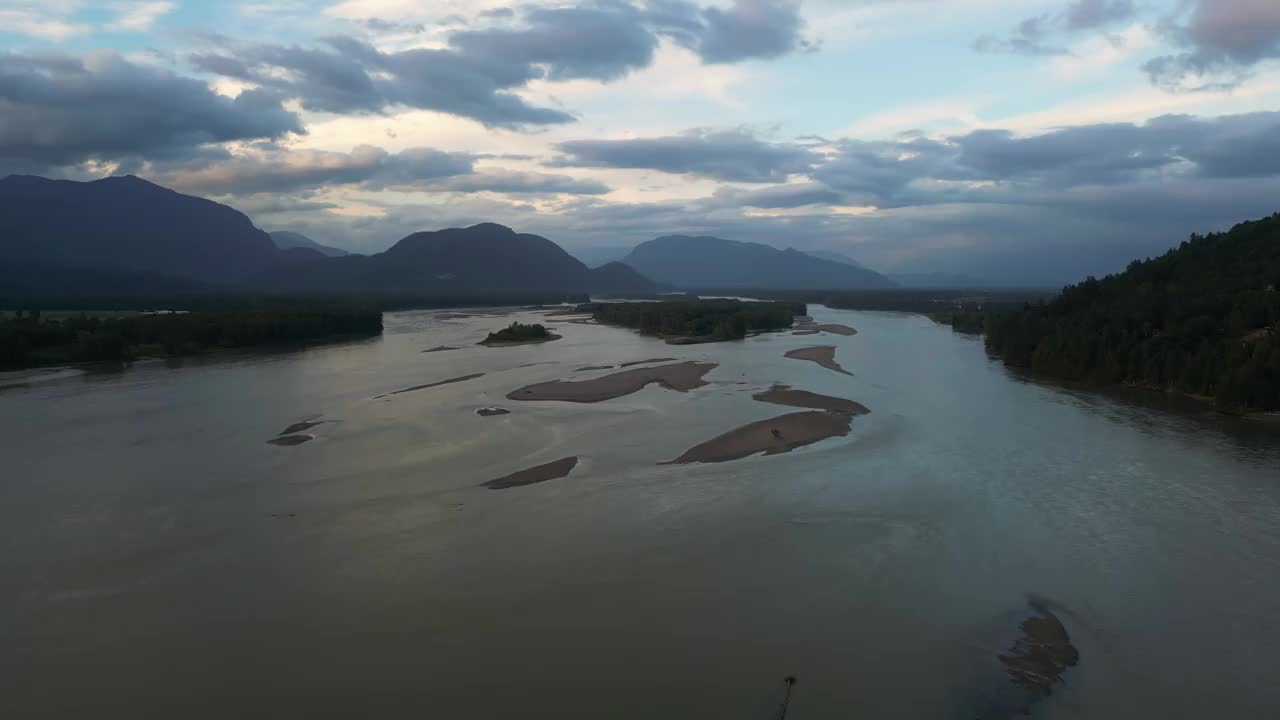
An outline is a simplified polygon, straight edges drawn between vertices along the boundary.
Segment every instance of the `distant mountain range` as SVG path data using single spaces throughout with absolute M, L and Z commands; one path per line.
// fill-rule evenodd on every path
M 286 230 L 268 236 L 239 211 L 215 202 L 174 192 L 132 176 L 114 177 L 87 183 L 28 176 L 0 178 L 0 294 L 7 298 L 71 296 L 152 297 L 215 293 L 266 293 L 484 297 L 491 299 L 528 296 L 551 298 L 589 294 L 647 296 L 657 293 L 656 285 L 627 266 L 611 265 L 593 271 L 548 239 L 492 224 L 411 234 L 386 251 L 372 256 L 353 255 Z
M 272 240 L 277 247 L 282 250 L 287 250 L 295 248 L 303 248 L 313 250 L 325 256 L 336 257 L 348 255 L 347 251 L 319 243 L 300 233 L 288 231 L 275 231 L 269 233 Z
M 292 231 L 262 232 L 242 213 L 215 202 L 174 192 L 132 176 L 78 182 L 12 175 L 0 181 L 0 276 L 10 297 L 40 295 L 159 296 L 216 292 L 417 296 L 422 297 L 582 296 L 647 297 L 664 290 L 828 290 L 908 287 L 980 287 L 986 283 L 961 275 L 940 274 L 884 276 L 834 251 L 805 252 L 706 236 L 667 235 L 639 244 L 620 261 L 592 269 L 550 240 L 492 223 L 410 234 L 382 253 L 355 256 Z
M 640 243 L 622 261 L 657 282 L 690 289 L 853 289 L 897 287 L 896 283 L 879 273 L 857 266 L 818 257 L 792 249 L 780 250 L 768 245 L 735 241 L 707 236 L 689 236 L 671 235 Z
M 254 286 L 267 290 L 295 293 L 353 293 L 452 296 L 557 294 L 585 294 L 605 277 L 594 278 L 586 266 L 545 237 L 519 233 L 491 222 L 477 225 L 409 235 L 384 252 L 368 256 L 351 255 L 317 259 L 310 262 L 279 264 L 251 280 Z

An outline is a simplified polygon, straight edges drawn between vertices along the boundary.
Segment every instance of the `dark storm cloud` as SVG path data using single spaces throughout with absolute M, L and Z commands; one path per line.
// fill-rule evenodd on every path
M 834 189 L 882 207 L 945 202 L 1020 202 L 1019 193 L 1087 186 L 1113 186 L 1183 177 L 1244 178 L 1280 175 L 1280 112 L 1268 112 L 1212 118 L 1165 116 L 1140 124 L 1118 123 L 1071 127 L 1024 138 L 1006 130 L 986 129 L 938 140 L 909 136 L 886 141 L 868 142 L 852 140 L 839 143 L 838 152 L 813 172 L 812 177 Z
M 777 57 L 805 47 L 798 5 L 791 0 L 735 0 L 729 8 L 703 7 L 681 0 L 649 0 L 641 5 L 621 0 L 598 0 L 560 7 L 524 6 L 482 14 L 488 25 L 449 33 L 447 48 L 383 52 L 356 38 L 333 37 L 314 47 L 259 45 L 240 48 L 221 47 L 189 56 L 197 69 L 253 83 L 298 99 L 306 109 L 337 113 L 377 113 L 397 105 L 434 110 L 477 120 L 487 126 L 513 128 L 571 122 L 574 116 L 556 109 L 532 106 L 514 93 L 536 79 L 559 81 L 583 78 L 610 82 L 651 64 L 662 37 L 695 51 L 705 63 L 725 63 Z M 368 19 L 365 26 L 376 31 L 405 27 L 393 21 Z
M 723 10 L 715 7 L 706 8 L 702 13 L 706 27 L 697 49 L 703 60 L 709 63 L 731 63 L 749 59 L 780 57 L 807 45 L 802 38 L 803 22 L 799 13 L 799 3 L 788 0 L 734 0 L 733 6 Z
M 1166 22 L 1166 33 L 1176 42 L 1188 48 L 1184 53 L 1162 56 L 1149 61 L 1142 67 L 1155 83 L 1168 87 L 1183 88 L 1188 77 L 1222 72 L 1228 76 L 1226 80 L 1205 83 L 1188 89 L 1217 88 L 1237 82 L 1254 64 L 1267 59 L 1280 58 L 1280 3 L 1273 0 L 1196 0 L 1185 23 L 1172 19 Z
M 517 28 L 499 28 L 457 32 L 450 37 L 450 44 L 466 56 L 529 66 L 538 65 L 545 67 L 545 76 L 553 81 L 586 78 L 600 80 L 615 80 L 635 69 L 648 66 L 652 62 L 658 39 L 645 23 L 639 10 L 625 2 L 572 7 L 530 8 L 524 12 L 525 26 Z
M 1024 19 L 1004 36 L 988 34 L 979 37 L 974 43 L 974 48 L 981 52 L 1006 52 L 1034 56 L 1068 55 L 1071 51 L 1051 40 L 1055 34 L 1076 32 L 1099 29 L 1134 18 L 1138 12 L 1133 0 L 1075 0 L 1058 13 L 1048 13 Z
M 556 148 L 563 154 L 552 163 L 563 166 L 649 169 L 678 174 L 688 174 L 728 181 L 760 183 L 784 181 L 789 174 L 809 172 L 820 157 L 810 150 L 799 145 L 767 142 L 746 131 L 738 130 L 703 131 L 673 136 L 619 140 L 582 140 L 560 143 Z
M 306 109 L 338 113 L 376 113 L 396 105 L 433 110 L 471 118 L 491 127 L 513 127 L 571 122 L 574 117 L 562 111 L 532 106 L 510 92 L 540 76 L 540 70 L 526 63 L 468 55 L 453 50 L 419 49 L 384 53 L 356 38 L 340 37 L 327 40 L 323 48 L 261 45 L 240 49 L 232 53 L 197 53 L 189 59 L 198 69 L 254 83 L 299 100 Z
M 794 185 L 784 185 L 756 190 L 740 190 L 733 188 L 722 188 L 716 191 L 710 201 L 712 206 L 749 207 L 767 209 L 789 209 L 815 205 L 832 205 L 841 203 L 842 195 L 826 186 L 816 183 L 806 183 Z
M 280 95 L 266 90 L 250 90 L 233 99 L 213 93 L 205 83 L 156 68 L 135 64 L 112 52 L 99 52 L 81 58 L 52 54 L 0 53 L 0 159 L 56 166 L 74 165 L 92 160 L 109 161 L 133 157 L 160 158 L 191 155 L 210 143 L 280 137 L 304 131 L 296 115 L 282 108 Z
M 238 156 L 197 168 L 157 168 L 161 182 L 186 192 L 217 195 L 248 195 L 256 193 L 285 193 L 324 186 L 355 185 L 370 189 L 413 185 L 472 172 L 474 159 L 466 153 L 449 153 L 427 148 L 408 149 L 392 154 L 378 147 L 358 146 L 349 153 L 308 150 L 281 151 L 249 156 Z

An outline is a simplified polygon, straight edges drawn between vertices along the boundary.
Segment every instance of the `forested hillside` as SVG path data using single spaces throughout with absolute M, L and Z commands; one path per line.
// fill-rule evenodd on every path
M 1100 279 L 1092 278 L 1065 289 L 1057 299 L 993 318 L 988 326 L 987 345 L 1008 364 L 1065 379 L 1128 384 L 1214 397 L 1219 407 L 1229 411 L 1280 410 L 1280 216 L 1240 224 L 1228 232 L 1201 237 L 1195 235 L 1161 257 L 1131 263 L 1125 272 Z

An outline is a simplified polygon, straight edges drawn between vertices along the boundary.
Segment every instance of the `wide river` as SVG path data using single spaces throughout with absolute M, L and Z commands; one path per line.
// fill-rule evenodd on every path
M 1036 596 L 1055 608 L 1080 652 L 1080 662 L 1034 711 L 1035 718 L 1264 718 L 1280 711 L 1280 433 L 1271 421 L 1222 418 L 1200 407 L 1180 408 L 1023 380 L 986 355 L 980 341 L 912 315 L 816 309 L 815 318 L 857 327 L 856 337 L 767 335 L 735 343 L 672 347 L 622 329 L 560 322 L 558 343 L 507 348 L 476 347 L 487 332 L 534 313 L 461 317 L 434 311 L 388 314 L 382 338 L 293 352 L 145 362 L 117 372 L 36 372 L 0 380 L 0 715 L 1 718 L 141 718 L 776 718 L 785 674 L 799 676 L 788 718 L 975 718 L 1001 684 L 996 662 Z M 776 382 L 865 404 L 851 434 L 779 455 L 718 464 L 660 465 L 699 443 L 744 424 L 793 411 L 750 398 Z M 533 382 L 607 374 L 576 369 L 666 356 L 718 362 L 706 386 L 684 394 L 656 386 L 599 404 L 508 401 L 506 393 Z M 569 477 L 495 492 L 481 483 L 572 454 L 582 459 Z M 784 355 L 785 350 L 831 344 L 850 377 Z M 286 425 L 317 418 L 313 441 L 290 448 L 266 443 Z M 481 378 L 374 399 L 395 390 L 478 373 Z M 481 418 L 474 410 L 495 404 L 511 414 Z

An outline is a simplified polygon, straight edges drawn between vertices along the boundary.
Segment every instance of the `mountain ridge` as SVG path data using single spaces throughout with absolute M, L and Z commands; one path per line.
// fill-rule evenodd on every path
M 874 271 L 816 257 L 792 248 L 781 250 L 770 245 L 729 240 L 712 236 L 665 235 L 637 245 L 622 261 L 656 282 L 691 289 L 856 289 L 897 287 L 896 283 Z

